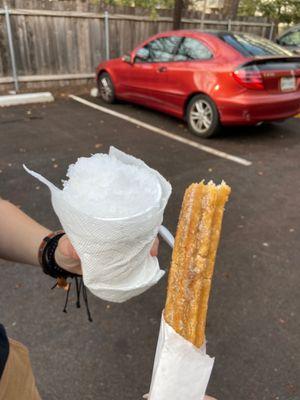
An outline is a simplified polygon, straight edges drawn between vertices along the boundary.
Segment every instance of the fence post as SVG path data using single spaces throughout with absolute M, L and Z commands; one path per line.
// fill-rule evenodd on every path
M 202 31 L 204 29 L 205 17 L 207 9 L 207 0 L 204 0 L 203 8 L 201 16 L 201 23 L 200 27 Z
M 105 49 L 106 59 L 107 61 L 110 57 L 110 50 L 109 25 L 109 15 L 108 11 L 105 11 L 104 15 L 105 25 Z
M 270 28 L 270 30 L 269 39 L 272 40 L 273 38 L 274 29 L 275 25 L 273 21 Z
M 6 4 L 4 8 L 5 10 L 5 16 L 6 26 L 8 38 L 10 55 L 12 68 L 15 91 L 18 92 L 19 90 L 19 85 L 17 73 L 15 57 L 12 34 L 10 22 L 10 12 Z
M 232 23 L 231 19 L 228 19 L 228 29 L 227 27 L 228 31 L 231 31 L 232 27 Z

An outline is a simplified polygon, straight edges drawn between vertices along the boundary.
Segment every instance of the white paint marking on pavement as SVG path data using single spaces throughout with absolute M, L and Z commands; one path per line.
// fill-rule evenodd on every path
M 69 97 L 76 101 L 95 109 L 114 116 L 118 118 L 122 119 L 156 133 L 174 140 L 185 144 L 197 149 L 214 155 L 237 163 L 245 166 L 249 166 L 253 163 L 247 160 L 224 152 L 202 144 L 196 142 L 177 135 L 139 120 L 118 112 L 96 104 L 92 102 L 86 100 L 74 95 L 69 95 Z

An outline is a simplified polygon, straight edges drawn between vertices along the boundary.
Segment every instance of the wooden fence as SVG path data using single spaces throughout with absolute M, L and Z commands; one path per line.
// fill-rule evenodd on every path
M 35 0 L 24 1 L 28 8 L 19 8 L 20 1 L 11 1 L 9 12 L 18 78 L 21 88 L 48 87 L 52 81 L 62 86 L 75 80 L 82 83 L 93 77 L 95 68 L 99 62 L 105 58 L 106 52 L 105 21 L 104 9 L 89 6 L 78 1 L 67 1 L 56 2 L 56 9 L 52 9 L 51 3 Z M 109 54 L 113 59 L 133 49 L 137 44 L 153 34 L 172 29 L 171 11 L 162 11 L 156 20 L 142 13 L 146 12 L 134 9 L 135 16 L 130 8 L 109 9 L 108 29 L 109 33 Z M 268 37 L 272 32 L 273 26 L 265 20 L 255 17 L 233 21 L 225 21 L 214 15 L 206 15 L 204 21 L 199 13 L 185 14 L 181 27 L 189 29 L 200 28 L 245 31 Z M 12 71 L 4 9 L 0 1 L 0 92 L 8 89 L 13 82 Z M 37 9 L 33 7 L 47 4 L 47 7 Z

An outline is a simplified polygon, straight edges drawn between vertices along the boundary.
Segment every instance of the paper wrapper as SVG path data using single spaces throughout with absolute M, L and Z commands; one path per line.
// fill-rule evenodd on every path
M 175 332 L 173 328 L 165 322 L 162 314 L 161 324 L 154 363 L 151 385 L 148 400 L 203 400 L 214 363 L 214 358 L 209 357 L 206 353 L 206 346 L 205 344 L 199 349 Z
M 108 219 L 94 218 L 75 208 L 64 199 L 62 190 L 59 189 L 41 175 L 29 170 L 25 167 L 26 171 L 50 188 L 53 207 L 65 231 L 68 235 L 81 260 L 82 266 L 84 283 L 93 294 L 104 300 L 115 302 L 123 302 L 142 293 L 158 282 L 160 278 L 164 275 L 164 271 L 160 269 L 157 258 L 150 255 L 150 251 L 163 219 L 163 213 L 171 192 L 171 185 L 156 171 L 150 168 L 142 161 L 111 147 L 109 154 L 117 158 L 125 164 L 137 165 L 148 170 L 155 175 L 161 188 L 161 197 L 153 208 L 130 218 L 120 218 Z

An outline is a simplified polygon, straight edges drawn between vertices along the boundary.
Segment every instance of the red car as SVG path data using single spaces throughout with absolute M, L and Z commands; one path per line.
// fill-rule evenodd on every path
M 300 58 L 270 41 L 244 33 L 219 32 L 207 33 L 194 30 L 181 30 L 163 33 L 153 36 L 135 49 L 132 53 L 119 58 L 100 63 L 97 69 L 97 79 L 100 95 L 105 102 L 112 103 L 116 98 L 140 104 L 175 116 L 186 120 L 192 133 L 202 137 L 209 137 L 215 134 L 221 125 L 244 124 L 249 125 L 267 121 L 283 120 L 300 113 Z

